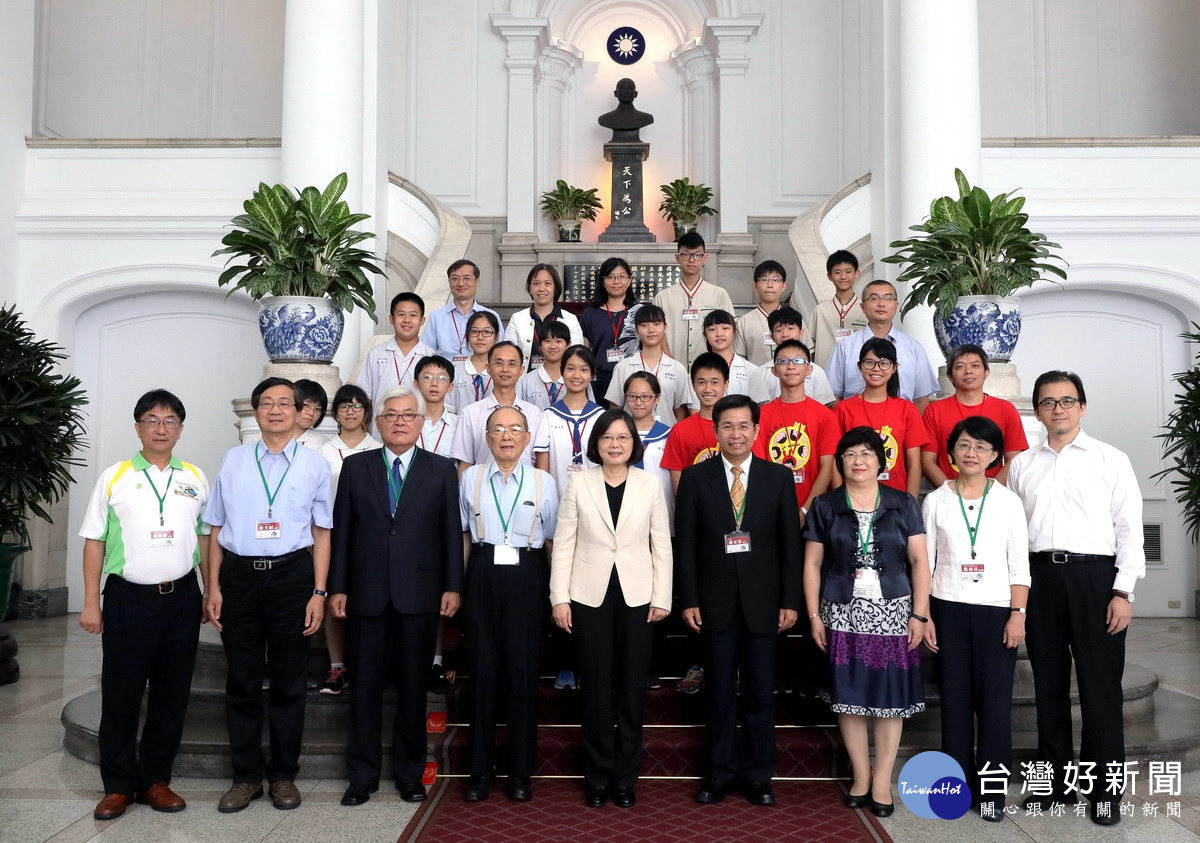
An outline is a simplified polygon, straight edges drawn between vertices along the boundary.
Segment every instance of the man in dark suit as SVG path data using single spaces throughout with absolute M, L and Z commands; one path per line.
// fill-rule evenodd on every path
M 389 645 L 396 663 L 397 706 L 393 742 L 393 763 L 397 788 L 406 802 L 421 802 L 427 794 L 421 782 L 426 756 L 426 674 L 433 657 L 439 615 L 449 617 L 458 610 L 463 583 L 463 547 L 457 495 L 457 473 L 451 461 L 415 447 L 424 423 L 424 399 L 410 388 L 398 386 L 382 394 L 376 422 L 384 449 L 353 454 L 344 461 L 334 508 L 333 548 L 330 575 L 330 606 L 336 617 L 349 617 L 349 644 L 354 663 L 355 685 L 351 698 L 351 723 L 347 749 L 350 784 L 341 800 L 344 805 L 362 805 L 378 787 L 382 760 L 381 721 Z
M 775 763 L 773 692 L 775 682 L 777 634 L 794 626 L 802 598 L 802 549 L 792 473 L 786 468 L 752 456 L 751 450 L 758 433 L 759 409 L 746 395 L 731 395 L 719 400 L 712 413 L 721 456 L 686 468 L 681 475 L 676 504 L 676 580 L 685 622 L 700 634 L 705 653 L 709 707 L 708 728 L 709 776 L 694 798 L 703 804 L 721 802 L 729 790 L 739 784 L 752 805 L 773 805 L 776 800 L 770 785 Z M 739 673 L 744 719 L 743 747 L 738 751 L 736 735 Z

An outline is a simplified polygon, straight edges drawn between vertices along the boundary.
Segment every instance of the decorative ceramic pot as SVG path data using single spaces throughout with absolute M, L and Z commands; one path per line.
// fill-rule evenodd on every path
M 933 318 L 937 340 L 944 354 L 964 343 L 971 343 L 983 347 L 991 362 L 1008 362 L 1015 350 L 1021 327 L 1020 299 L 1015 297 L 1004 298 L 993 296 L 965 296 L 959 298 L 950 318 L 942 319 L 935 313 Z
M 328 298 L 281 296 L 262 299 L 259 315 L 259 326 L 265 348 L 272 363 L 298 362 L 313 363 L 328 363 L 332 361 L 341 341 L 344 327 L 344 315 Z
M 559 242 L 576 242 L 580 241 L 581 220 L 557 220 L 558 234 Z
M 696 230 L 697 225 L 696 222 L 685 222 L 677 220 L 672 220 L 676 241 L 685 234 Z

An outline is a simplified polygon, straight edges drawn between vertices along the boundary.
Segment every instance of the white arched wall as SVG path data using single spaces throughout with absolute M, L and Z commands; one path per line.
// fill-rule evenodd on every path
M 1078 372 L 1085 386 L 1090 404 L 1082 426 L 1094 437 L 1118 447 L 1129 456 L 1138 477 L 1144 501 L 1144 522 L 1162 525 L 1162 564 L 1149 564 L 1146 579 L 1137 587 L 1137 612 L 1144 616 L 1192 616 L 1197 579 L 1195 551 L 1181 526 L 1180 507 L 1173 499 L 1169 482 L 1150 476 L 1165 467 L 1157 434 L 1171 407 L 1177 390 L 1172 375 L 1191 366 L 1193 350 L 1178 337 L 1200 313 L 1200 279 L 1165 270 L 1121 264 L 1072 265 L 1069 280 L 1063 288 L 1045 283 L 1022 294 L 1023 328 L 1014 359 L 1027 395 L 1039 373 L 1055 368 Z

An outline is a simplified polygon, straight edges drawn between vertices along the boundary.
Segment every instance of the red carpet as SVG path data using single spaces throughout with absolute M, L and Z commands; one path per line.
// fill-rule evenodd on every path
M 430 792 L 430 797 L 406 828 L 400 840 L 445 843 L 486 843 L 490 841 L 603 841 L 634 840 L 682 842 L 803 840 L 836 843 L 847 841 L 891 842 L 882 824 L 867 812 L 844 808 L 842 786 L 831 782 L 780 782 L 773 785 L 780 804 L 770 808 L 751 806 L 742 796 L 732 794 L 721 804 L 704 806 L 691 801 L 698 781 L 642 781 L 637 788 L 638 806 L 623 810 L 610 804 L 595 810 L 582 804 L 582 783 L 578 780 L 534 780 L 534 800 L 518 804 L 505 799 L 502 780 L 487 801 L 471 804 L 461 801 L 463 781 L 442 778 Z

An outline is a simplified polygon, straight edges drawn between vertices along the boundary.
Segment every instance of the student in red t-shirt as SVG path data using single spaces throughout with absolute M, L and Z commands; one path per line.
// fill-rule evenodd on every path
M 928 433 L 916 407 L 912 402 L 899 397 L 899 370 L 895 346 L 886 338 L 870 338 L 861 348 L 858 365 L 865 384 L 864 393 L 839 402 L 834 409 L 843 431 L 865 425 L 879 432 L 883 441 L 887 463 L 879 480 L 892 487 L 918 497 L 921 479 L 921 449 L 928 441 Z
M 684 468 L 715 456 L 719 451 L 715 434 L 712 414 L 713 406 L 725 395 L 728 386 L 729 368 L 725 360 L 717 353 L 707 351 L 697 356 L 691 367 L 692 386 L 699 402 L 699 412 L 689 416 L 672 427 L 660 465 L 671 471 L 673 487 L 677 492 L 680 474 Z
M 988 469 L 986 475 L 1005 485 L 1010 464 L 1017 454 L 1028 449 L 1028 443 L 1018 411 L 1011 402 L 985 394 L 983 389 L 990 370 L 988 356 L 982 347 L 972 344 L 963 344 L 952 350 L 947 357 L 947 376 L 955 388 L 955 395 L 930 403 L 921 416 L 931 439 L 923 446 L 921 457 L 923 474 L 935 488 L 940 488 L 947 480 L 957 477 L 958 473 L 946 450 L 949 434 L 957 423 L 971 416 L 983 416 L 995 422 L 1002 432 L 1004 443 L 1003 461 Z
M 805 381 L 811 369 L 811 352 L 800 340 L 784 340 L 775 347 L 773 372 L 779 380 L 781 389 L 780 397 L 762 405 L 760 413 L 760 431 L 753 448 L 754 455 L 792 469 L 802 524 L 814 498 L 828 490 L 834 471 L 834 454 L 841 430 L 834 412 L 805 394 Z

